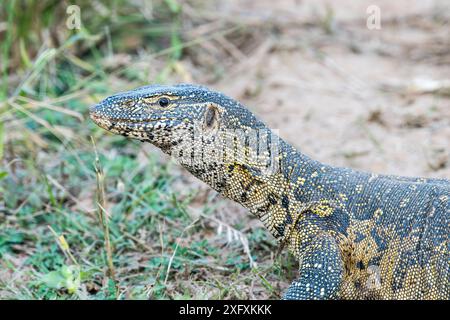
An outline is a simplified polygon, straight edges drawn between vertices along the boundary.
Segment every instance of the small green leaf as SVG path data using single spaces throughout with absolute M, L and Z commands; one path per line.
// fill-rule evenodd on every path
M 115 299 L 117 296 L 117 289 L 115 281 L 109 277 L 107 285 L 107 289 L 109 297 Z
M 4 130 L 4 126 L 3 122 L 0 122 L 0 161 L 3 157 L 4 149 L 4 137 L 5 135 Z
M 75 293 L 80 285 L 80 270 L 78 266 L 72 265 L 68 266 L 64 265 L 57 271 L 52 271 L 43 276 L 41 280 L 44 284 L 51 288 L 56 289 L 66 288 L 70 294 Z
M 31 64 L 27 51 L 25 44 L 24 38 L 20 38 L 19 45 L 20 55 L 23 63 L 26 68 L 28 68 L 32 65 Z
M 174 60 L 178 60 L 181 58 L 182 54 L 182 41 L 181 41 L 179 33 L 175 31 L 173 31 L 171 37 L 171 47 L 173 51 L 172 53 L 172 57 Z
M 64 285 L 66 281 L 66 280 L 60 271 L 51 271 L 42 277 L 42 282 L 48 286 L 48 287 L 56 289 L 61 289 Z
M 175 0 L 165 0 L 165 2 L 171 12 L 176 14 L 177 13 L 180 11 L 181 7 L 179 3 Z

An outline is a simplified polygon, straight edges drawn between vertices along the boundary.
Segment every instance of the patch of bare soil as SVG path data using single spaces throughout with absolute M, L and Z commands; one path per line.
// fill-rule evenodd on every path
M 249 2 L 247 10 L 257 17 L 269 13 L 289 26 L 280 28 L 277 37 L 269 38 L 252 55 L 235 67 L 236 72 L 224 78 L 217 88 L 244 102 L 283 137 L 312 157 L 331 164 L 387 174 L 450 178 L 450 42 L 448 17 L 443 17 L 445 1 L 423 1 L 412 3 L 408 1 L 347 1 L 281 1 L 275 6 L 272 1 Z M 369 30 L 366 26 L 368 5 L 378 5 L 381 15 L 381 30 Z M 242 1 L 237 2 L 228 9 L 242 12 Z

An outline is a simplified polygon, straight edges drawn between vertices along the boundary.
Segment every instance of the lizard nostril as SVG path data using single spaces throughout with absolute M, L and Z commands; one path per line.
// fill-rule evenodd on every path
M 131 100 L 124 102 L 122 105 L 122 107 L 134 107 L 136 105 L 136 101 L 132 100 Z

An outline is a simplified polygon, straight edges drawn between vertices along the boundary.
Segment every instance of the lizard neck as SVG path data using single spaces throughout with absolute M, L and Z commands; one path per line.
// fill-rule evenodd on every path
M 179 147 L 177 153 L 181 152 L 188 160 L 180 163 L 195 176 L 209 185 L 224 196 L 241 204 L 261 220 L 275 238 L 284 241 L 290 237 L 292 232 L 296 233 L 297 224 L 303 213 L 307 211 L 312 212 L 319 218 L 324 218 L 331 213 L 332 209 L 327 203 L 330 199 L 326 195 L 320 182 L 331 168 L 306 156 L 281 139 L 270 130 L 265 128 L 257 134 L 256 143 L 244 143 L 253 140 L 248 137 L 244 139 L 233 133 L 232 145 L 226 143 L 222 138 L 219 144 L 215 139 L 220 135 L 216 134 L 196 139 L 197 143 L 190 143 Z
M 272 171 L 257 171 L 242 165 L 235 166 L 229 176 L 230 182 L 222 193 L 225 196 L 234 200 L 250 210 L 253 214 L 259 218 L 275 238 L 282 242 L 288 242 L 291 251 L 296 253 L 303 242 L 307 243 L 311 233 L 299 231 L 300 225 L 308 224 L 315 219 L 316 226 L 324 223 L 333 212 L 332 204 L 335 194 L 327 194 L 321 182 L 325 180 L 327 173 L 331 171 L 331 167 L 314 160 L 303 154 L 284 141 L 280 139 L 280 151 L 276 169 Z

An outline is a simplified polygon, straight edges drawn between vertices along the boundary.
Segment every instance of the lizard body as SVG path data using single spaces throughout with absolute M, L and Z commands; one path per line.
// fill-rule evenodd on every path
M 241 204 L 261 220 L 274 237 L 298 259 L 300 274 L 284 295 L 284 299 L 450 299 L 449 233 L 450 229 L 450 180 L 413 178 L 378 175 L 327 165 L 314 160 L 295 149 L 279 137 L 239 102 L 201 86 L 183 84 L 174 86 L 151 85 L 112 96 L 91 108 L 91 118 L 101 127 L 111 132 L 151 143 L 173 156 L 190 172 L 226 197 Z

